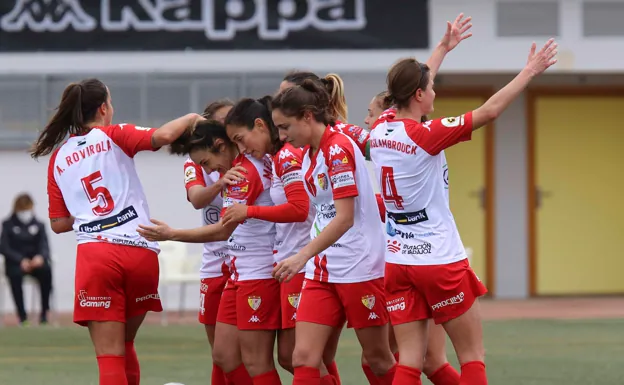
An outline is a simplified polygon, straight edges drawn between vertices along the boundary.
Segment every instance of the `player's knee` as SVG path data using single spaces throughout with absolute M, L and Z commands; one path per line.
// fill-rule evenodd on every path
M 310 367 L 320 367 L 321 362 L 322 358 L 322 354 L 318 354 L 310 349 L 306 347 L 298 346 L 296 344 L 292 357 L 292 365 L 294 368 L 303 366 Z
M 440 367 L 448 362 L 446 357 L 445 352 L 439 353 L 441 352 L 433 352 L 427 351 L 423 365 L 423 373 L 428 376 L 434 373 Z
M 373 372 L 377 375 L 382 375 L 386 373 L 394 364 L 394 358 L 387 344 L 377 343 L 363 350 L 363 357 L 366 361 Z
M 235 352 L 232 350 L 233 346 L 227 347 L 229 346 L 221 346 L 216 343 L 212 351 L 212 358 L 213 362 L 227 373 L 237 368 L 239 363 L 240 358 L 237 359 Z
M 293 356 L 292 351 L 278 351 L 278 362 L 281 367 L 285 370 L 289 372 L 293 373 L 293 369 L 292 358 Z

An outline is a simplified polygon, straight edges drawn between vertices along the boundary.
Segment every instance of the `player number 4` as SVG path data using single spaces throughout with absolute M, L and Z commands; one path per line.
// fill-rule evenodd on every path
M 96 203 L 96 206 L 92 208 L 92 212 L 97 216 L 104 216 L 110 214 L 114 209 L 115 205 L 109 190 L 103 186 L 95 186 L 97 183 L 102 181 L 102 176 L 100 171 L 96 171 L 88 176 L 81 179 L 81 183 L 88 198 L 91 203 Z
M 398 194 L 394 178 L 393 168 L 391 167 L 381 166 L 381 185 L 382 195 L 385 202 L 389 203 L 393 203 L 397 209 L 402 210 L 404 209 L 403 204 L 403 198 Z

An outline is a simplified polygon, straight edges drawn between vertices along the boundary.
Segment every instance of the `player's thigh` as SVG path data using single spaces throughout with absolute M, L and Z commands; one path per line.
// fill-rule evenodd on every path
M 117 246 L 101 242 L 79 244 L 77 250 L 75 280 L 74 322 L 85 327 L 89 321 L 95 321 L 102 322 L 107 321 L 126 322 L 126 296 L 124 284 L 124 268 L 123 264 L 124 252 Z
M 295 343 L 295 328 L 290 328 L 286 329 L 278 330 L 277 340 L 278 350 L 277 354 L 278 360 L 279 365 L 284 369 L 292 373 L 293 372 L 292 361 L 292 356 L 294 351 Z
M 242 363 L 241 353 L 238 328 L 234 325 L 223 323 L 217 321 L 215 328 L 215 336 L 212 354 L 213 362 L 217 365 L 222 368 L 224 372 L 228 373 L 238 368 Z
M 130 318 L 145 314 L 150 311 L 159 312 L 163 310 L 160 297 L 158 292 L 159 278 L 159 264 L 157 254 L 153 251 L 148 249 L 137 247 L 126 247 L 126 259 L 124 263 L 125 271 L 125 279 L 124 283 L 126 294 L 126 317 Z
M 429 320 L 427 348 L 424 363 L 423 372 L 428 375 L 432 374 L 436 370 L 448 362 L 446 352 L 446 333 L 444 329 L 441 325 L 436 325 L 433 320 Z
M 293 367 L 304 366 L 319 367 L 326 355 L 326 347 L 332 335 L 339 336 L 336 332 L 336 328 L 343 327 L 345 320 L 344 309 L 334 284 L 305 279 L 303 286 L 297 311 L 297 321 L 295 331 L 295 348 L 293 354 Z
M 473 361 L 484 361 L 485 352 L 483 342 L 482 321 L 479 302 L 475 300 L 470 309 L 461 315 L 446 322 L 443 325 L 452 342 L 460 364 L 462 364 Z
M 276 330 L 261 330 L 255 329 L 253 330 L 239 330 L 239 338 L 241 349 L 242 360 L 249 373 L 252 377 L 269 372 L 274 369 L 274 360 L 273 358 Z
M 240 353 L 239 331 L 237 325 L 237 295 L 237 286 L 233 281 L 228 280 L 223 292 L 219 305 L 217 316 L 217 322 L 215 326 L 215 335 L 212 353 L 213 361 L 227 373 L 237 368 L 242 364 L 241 351 Z
M 323 362 L 326 366 L 330 366 L 334 362 L 338 348 L 339 341 L 342 331 L 344 327 L 344 323 L 334 328 L 326 344 L 325 348 L 323 352 Z

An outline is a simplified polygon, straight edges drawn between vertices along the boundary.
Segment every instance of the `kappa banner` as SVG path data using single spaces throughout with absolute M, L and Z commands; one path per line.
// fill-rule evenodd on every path
M 0 4 L 0 51 L 9 52 L 50 51 L 132 51 L 185 50 L 316 49 L 416 49 L 428 48 L 428 0 L 392 1 L 354 0 L 2 0 Z

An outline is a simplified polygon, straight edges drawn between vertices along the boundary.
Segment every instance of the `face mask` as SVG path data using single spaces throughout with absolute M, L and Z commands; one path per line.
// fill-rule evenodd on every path
M 32 210 L 28 210 L 26 211 L 22 211 L 16 212 L 16 216 L 20 222 L 24 223 L 22 224 L 27 224 L 31 222 L 34 217 L 34 214 Z

